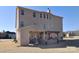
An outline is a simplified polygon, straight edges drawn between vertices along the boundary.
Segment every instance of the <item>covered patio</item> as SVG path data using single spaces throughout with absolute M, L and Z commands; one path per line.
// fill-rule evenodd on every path
M 30 44 L 41 44 L 45 45 L 50 44 L 59 43 L 59 33 L 61 32 L 49 31 L 29 31 L 29 36 Z
M 27 45 L 32 44 L 37 45 L 41 44 L 39 45 L 45 45 L 56 44 L 60 43 L 58 42 L 63 39 L 61 35 L 61 32 L 59 31 L 55 31 L 51 30 L 53 31 L 46 29 L 44 29 L 40 27 L 34 26 L 36 25 L 33 25 L 29 26 L 21 28 L 20 32 L 22 37 L 21 37 L 20 41 L 21 40 L 23 46 L 24 44 Z M 26 43 L 25 44 L 25 42 L 26 42 Z

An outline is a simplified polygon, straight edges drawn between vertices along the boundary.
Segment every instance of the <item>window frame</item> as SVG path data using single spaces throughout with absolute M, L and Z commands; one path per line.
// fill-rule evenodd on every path
M 20 27 L 24 27 L 24 22 L 22 21 L 21 20 Z
M 33 12 L 33 16 L 35 19 L 36 15 L 36 12 Z
M 47 15 L 47 20 L 48 18 L 48 13 Z
M 43 15 L 44 18 L 46 18 L 45 12 Z
M 24 15 L 24 10 L 22 8 L 20 11 L 21 16 L 22 15 Z
M 40 18 L 42 18 L 42 13 L 40 13 Z

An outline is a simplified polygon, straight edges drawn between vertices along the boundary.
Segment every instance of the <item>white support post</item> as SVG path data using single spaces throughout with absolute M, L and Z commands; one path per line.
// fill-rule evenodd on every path
M 43 32 L 43 38 L 45 41 L 45 32 Z

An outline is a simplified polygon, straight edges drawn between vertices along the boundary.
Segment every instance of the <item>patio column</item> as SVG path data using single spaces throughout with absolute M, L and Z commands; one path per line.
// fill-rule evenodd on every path
M 43 38 L 45 41 L 45 32 L 43 32 Z

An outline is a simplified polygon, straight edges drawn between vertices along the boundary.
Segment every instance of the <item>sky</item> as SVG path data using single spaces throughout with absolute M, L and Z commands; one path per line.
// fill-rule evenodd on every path
M 51 10 L 52 14 L 63 17 L 63 31 L 70 31 L 75 30 L 79 30 L 79 7 L 77 6 L 72 7 L 74 6 L 23 6 L 23 7 L 32 9 L 40 11 L 47 11 L 48 8 Z M 3 30 L 7 31 L 11 31 L 15 32 L 16 30 L 15 26 L 16 14 L 16 6 L 0 6 L 0 31 L 4 31 Z

